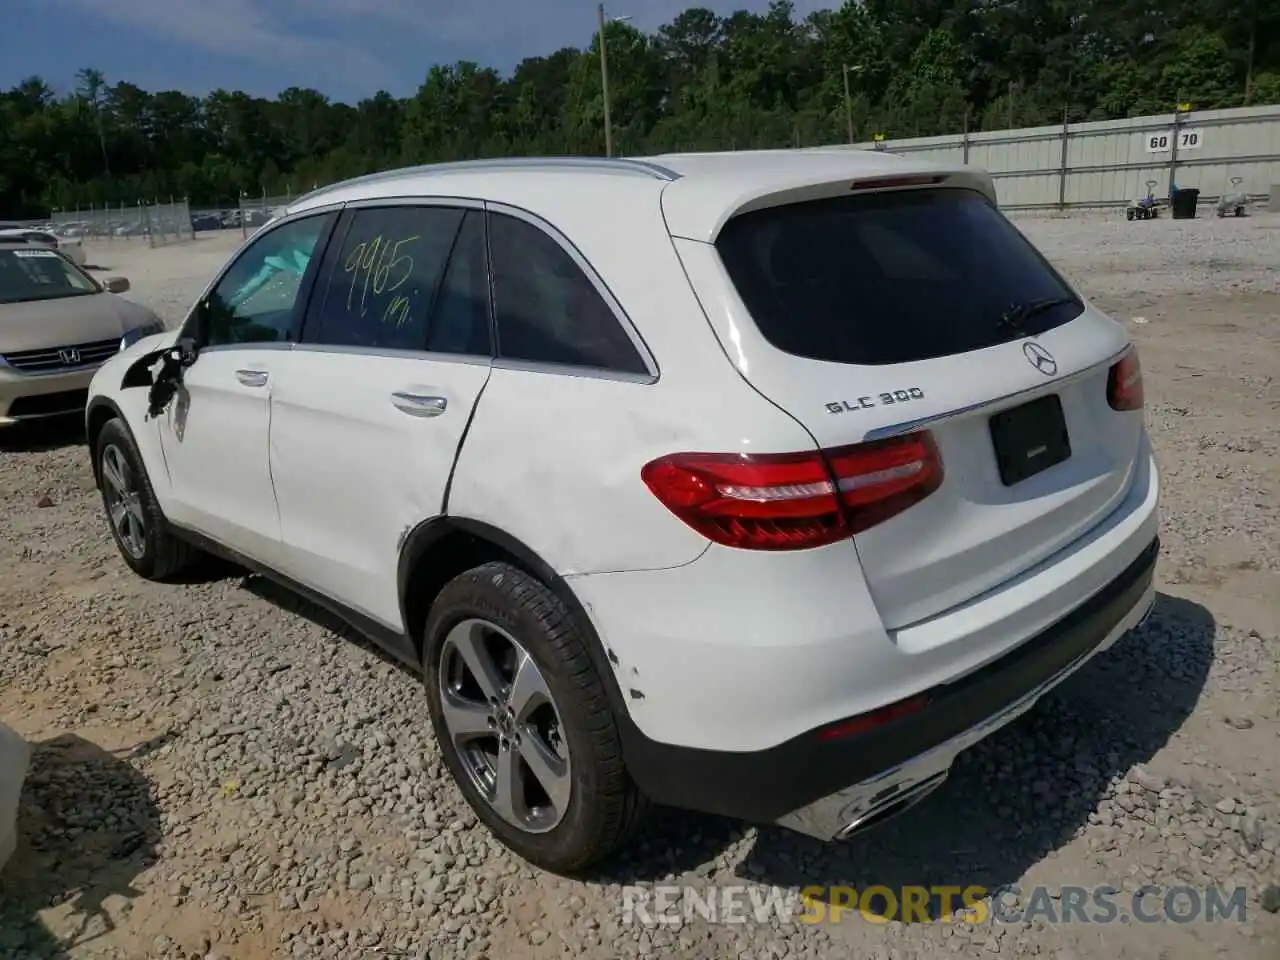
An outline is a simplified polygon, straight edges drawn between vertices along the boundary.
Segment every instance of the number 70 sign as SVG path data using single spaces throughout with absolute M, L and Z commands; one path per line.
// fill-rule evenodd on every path
M 1191 128 L 1177 130 L 1170 130 L 1143 134 L 1145 148 L 1147 153 L 1167 153 L 1171 151 L 1176 140 L 1178 152 L 1200 148 L 1203 144 L 1203 135 L 1200 130 Z

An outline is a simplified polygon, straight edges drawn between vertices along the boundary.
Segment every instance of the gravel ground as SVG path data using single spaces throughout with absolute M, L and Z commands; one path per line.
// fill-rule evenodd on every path
M 1280 748 L 1280 645 L 1280 455 L 1280 325 L 1280 217 L 1129 224 L 1115 214 L 1017 220 L 1042 249 L 1104 309 L 1129 325 L 1143 352 L 1150 425 L 1164 473 L 1164 544 L 1157 609 L 1149 623 L 1086 668 L 1030 714 L 970 752 L 947 785 L 908 816 L 844 845 L 824 847 L 785 832 L 678 813 L 659 814 L 632 854 L 585 883 L 534 871 L 491 842 L 444 776 L 417 681 L 320 613 L 263 581 L 224 568 L 185 585 L 157 586 L 131 577 L 109 541 L 82 442 L 73 428 L 0 437 L 0 717 L 36 745 L 20 815 L 21 845 L 0 881 L 0 957 L 449 957 L 928 958 L 947 950 L 1009 957 L 1275 960 L 1280 954 Z M 1244 922 L 1053 924 L 1065 900 L 1040 901 L 1051 913 L 1020 923 L 872 922 L 851 913 L 840 923 L 755 922 L 650 928 L 623 922 L 624 884 L 749 884 L 759 894 L 816 885 L 1017 885 L 1026 904 L 1035 886 L 1115 886 L 1122 913 L 1139 887 L 1248 887 Z M 174 322 L 239 237 L 218 237 L 155 252 L 120 241 L 90 251 L 106 271 L 130 276 L 136 298 Z

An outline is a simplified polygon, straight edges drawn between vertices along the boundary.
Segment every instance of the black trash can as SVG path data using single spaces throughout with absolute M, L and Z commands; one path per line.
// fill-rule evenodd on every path
M 1197 204 L 1200 191 L 1196 188 L 1182 188 L 1174 191 L 1171 201 L 1173 219 L 1192 219 L 1196 217 Z

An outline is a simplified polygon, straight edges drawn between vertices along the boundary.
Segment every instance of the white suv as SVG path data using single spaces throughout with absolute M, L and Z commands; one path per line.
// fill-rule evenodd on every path
M 998 210 L 988 175 L 873 153 L 779 151 L 651 158 L 482 161 L 395 171 L 349 181 L 306 196 L 253 237 L 214 280 L 179 330 L 138 342 L 95 376 L 87 416 L 95 472 L 122 556 L 142 577 L 166 578 L 204 549 L 226 555 L 336 611 L 424 674 L 429 715 L 449 769 L 477 815 L 514 851 L 547 868 L 572 872 L 618 848 L 651 802 L 787 826 L 826 840 L 841 838 L 906 808 L 940 783 L 958 752 L 1028 708 L 1046 690 L 1142 620 L 1154 600 L 1158 480 L 1144 425 L 1140 365 L 1123 328 L 1085 303 Z

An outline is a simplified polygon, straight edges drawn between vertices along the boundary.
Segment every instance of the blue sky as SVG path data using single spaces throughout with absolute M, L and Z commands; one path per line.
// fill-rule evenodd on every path
M 0 34 L 0 86 L 7 87 L 35 73 L 60 90 L 70 89 L 76 70 L 90 66 L 104 71 L 109 82 L 126 80 L 148 89 L 177 89 L 197 95 L 218 87 L 236 88 L 267 97 L 288 86 L 314 87 L 335 99 L 353 101 L 383 88 L 402 96 L 416 89 L 430 65 L 468 59 L 509 71 L 521 58 L 588 43 L 594 31 L 596 6 L 592 0 L 0 0 L 4 9 Z M 650 32 L 693 3 L 688 0 L 615 0 L 605 8 L 615 15 L 631 14 L 633 25 Z M 700 4 L 723 14 L 738 9 L 765 10 L 768 0 L 705 0 Z M 797 15 L 839 4 L 834 0 L 796 0 Z

